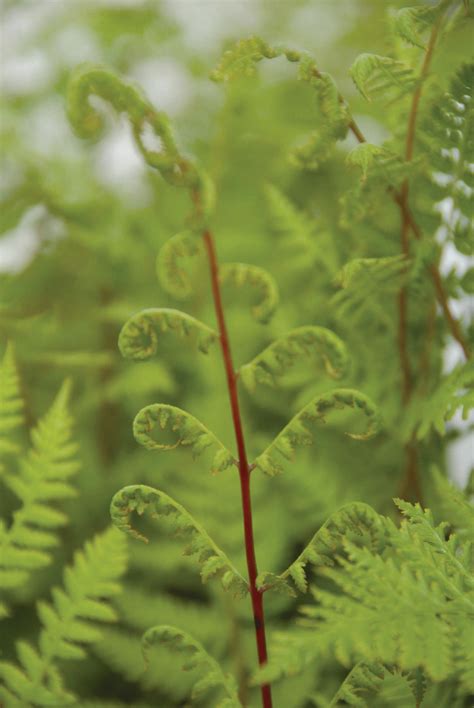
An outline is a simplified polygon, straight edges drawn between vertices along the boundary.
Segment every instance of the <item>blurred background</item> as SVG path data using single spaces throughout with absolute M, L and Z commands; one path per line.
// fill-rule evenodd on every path
M 203 464 L 180 452 L 156 457 L 138 448 L 130 431 L 133 418 L 140 407 L 159 400 L 183 407 L 204 421 L 233 450 L 233 440 L 224 378 L 218 352 L 202 357 L 186 347 L 164 339 L 159 359 L 139 365 L 121 360 L 116 345 L 119 330 L 130 315 L 144 307 L 177 306 L 211 324 L 215 323 L 204 261 L 195 265 L 196 294 L 189 302 L 178 304 L 160 289 L 155 274 L 155 256 L 161 245 L 182 227 L 190 210 L 186 194 L 169 186 L 144 165 L 132 142 L 127 121 L 109 113 L 105 136 L 95 144 L 76 139 L 65 117 L 65 89 L 71 70 L 82 61 L 100 62 L 140 84 L 152 102 L 171 117 L 182 147 L 200 159 L 216 181 L 218 200 L 214 229 L 221 260 L 250 262 L 267 268 L 279 284 L 281 305 L 272 323 L 263 329 L 250 319 L 247 294 L 224 293 L 236 363 L 248 361 L 276 336 L 301 324 L 319 324 L 332 328 L 347 341 L 355 364 L 344 385 L 362 388 L 380 404 L 390 431 L 365 445 L 345 438 L 337 425 L 326 429 L 315 450 L 300 453 L 289 474 L 273 481 L 254 479 L 258 555 L 275 571 L 333 510 L 348 500 L 360 499 L 389 514 L 398 491 L 404 444 L 397 432 L 400 382 L 393 325 L 395 312 L 392 300 L 385 302 L 387 322 L 376 311 L 366 314 L 373 330 L 363 322 L 340 322 L 332 305 L 337 271 L 351 258 L 398 254 L 398 213 L 392 204 L 383 205 L 384 232 L 364 223 L 343 224 L 340 201 L 352 180 L 344 159 L 356 141 L 350 135 L 318 170 L 304 171 L 288 161 L 288 152 L 311 131 L 315 118 L 310 89 L 295 80 L 294 68 L 280 60 L 260 64 L 257 77 L 226 88 L 208 78 L 228 44 L 252 34 L 312 53 L 323 71 L 331 72 L 368 140 L 380 145 L 395 129 L 385 106 L 366 102 L 355 91 L 347 70 L 360 52 L 387 53 L 391 46 L 388 30 L 390 12 L 407 4 L 398 0 L 93 0 L 2 0 L 1 93 L 0 338 L 15 344 L 30 427 L 45 410 L 65 377 L 73 379 L 72 409 L 81 448 L 80 501 L 68 504 L 71 520 L 55 565 L 44 572 L 30 596 L 46 591 L 82 540 L 108 523 L 108 504 L 113 493 L 124 484 L 142 482 L 159 485 L 202 520 L 219 543 L 244 567 L 237 479 L 228 475 L 212 479 Z M 248 612 L 212 588 L 201 588 L 179 545 L 158 533 L 158 544 L 133 550 L 130 582 L 118 602 L 124 624 L 106 632 L 94 658 L 68 677 L 80 694 L 85 680 L 96 693 L 106 695 L 113 674 L 115 697 L 132 701 L 139 691 L 159 690 L 163 706 L 181 705 L 187 687 L 170 658 L 160 654 L 154 670 L 143 675 L 138 636 L 158 617 L 181 618 L 224 660 L 229 641 L 241 642 L 240 655 L 254 652 Z M 242 394 L 250 456 L 254 457 L 310 397 L 332 386 L 314 362 L 288 375 L 280 392 L 262 387 L 254 397 Z M 465 484 L 472 465 L 472 444 L 467 421 L 452 420 L 446 445 L 433 435 L 421 452 L 426 478 L 432 463 L 444 468 L 458 484 Z M 271 218 L 265 196 L 265 185 L 275 184 L 305 216 L 295 242 L 288 244 Z M 471 53 L 469 31 L 462 26 L 434 62 L 440 84 L 447 86 L 454 67 Z M 442 272 L 463 276 L 470 259 L 446 241 L 441 262 Z M 281 706 L 299 706 L 308 685 L 301 679 L 276 690 Z M 463 359 L 457 345 L 448 341 L 438 364 L 447 372 Z M 276 624 L 284 625 L 290 602 L 279 598 L 268 609 Z M 436 237 L 442 241 L 450 211 L 450 202 L 439 204 Z M 467 318 L 470 300 L 461 291 L 451 302 L 454 312 Z M 375 340 L 381 349 L 376 362 L 368 360 Z M 216 631 L 224 611 L 229 633 Z M 30 606 L 23 624 L 34 615 Z

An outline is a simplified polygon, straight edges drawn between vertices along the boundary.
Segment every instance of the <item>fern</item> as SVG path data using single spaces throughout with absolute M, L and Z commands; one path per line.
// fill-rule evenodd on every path
M 397 11 L 392 19 L 393 27 L 396 33 L 411 45 L 424 49 L 425 46 L 421 36 L 432 26 L 439 15 L 439 8 L 427 6 L 420 6 L 418 7 L 411 7 L 403 8 Z
M 19 447 L 11 438 L 13 432 L 23 423 L 23 402 L 21 396 L 19 378 L 15 360 L 13 345 L 9 343 L 6 348 L 3 359 L 0 366 L 0 459 L 8 454 L 19 453 Z M 0 463 L 0 474 L 3 468 Z
M 290 580 L 294 583 L 296 589 L 303 593 L 307 591 L 306 565 L 311 564 L 316 568 L 327 565 L 332 566 L 343 539 L 356 539 L 368 535 L 374 544 L 383 531 L 378 516 L 369 505 L 358 502 L 354 502 L 343 507 L 332 515 L 316 533 L 295 561 L 282 574 L 262 573 L 257 580 L 258 586 L 261 591 L 273 589 L 295 595 Z
M 259 295 L 259 302 L 252 307 L 252 313 L 256 320 L 265 325 L 271 319 L 278 304 L 278 290 L 274 279 L 262 268 L 241 263 L 225 263 L 219 267 L 219 279 L 222 284 L 230 283 L 235 286 L 241 288 L 249 286 L 257 291 Z
M 163 492 L 144 485 L 130 485 L 117 492 L 111 503 L 111 512 L 112 520 L 119 529 L 137 538 L 146 542 L 146 537 L 132 528 L 130 521 L 131 514 L 135 511 L 141 516 L 148 507 L 153 517 L 169 517 L 172 531 L 189 538 L 189 543 L 185 549 L 185 555 L 197 555 L 197 559 L 201 566 L 201 577 L 204 582 L 210 578 L 216 576 L 220 578 L 222 586 L 239 596 L 245 595 L 248 590 L 247 583 L 231 563 L 227 557 L 212 540 L 202 526 L 180 505 Z
M 119 338 L 119 349 L 124 357 L 139 360 L 149 359 L 156 354 L 159 341 L 159 334 L 170 330 L 181 337 L 193 337 L 200 352 L 207 353 L 211 345 L 219 338 L 216 331 L 189 315 L 178 310 L 163 308 L 154 308 L 145 310 L 133 316 L 122 328 Z
M 67 523 L 67 518 L 63 512 L 56 508 L 56 502 L 75 496 L 76 492 L 68 479 L 80 469 L 76 459 L 77 445 L 71 441 L 72 421 L 67 409 L 70 393 L 70 382 L 65 381 L 49 411 L 32 432 L 32 446 L 27 456 L 22 459 L 19 474 L 9 472 L 3 476 L 3 481 L 20 501 L 21 507 L 13 513 L 12 524 L 8 527 L 0 520 L 0 588 L 9 591 L 22 585 L 33 571 L 51 563 L 49 549 L 59 544 L 56 529 Z
M 366 396 L 352 389 L 336 389 L 328 393 L 315 398 L 293 417 L 262 454 L 255 459 L 254 465 L 267 475 L 272 476 L 283 472 L 282 459 L 291 460 L 296 446 L 312 444 L 313 435 L 306 425 L 317 422 L 325 422 L 326 416 L 332 411 L 347 407 L 361 411 L 368 420 L 368 425 L 366 431 L 361 433 L 346 433 L 354 439 L 366 440 L 376 434 L 380 426 L 379 414 L 373 402 Z
M 350 73 L 355 85 L 365 99 L 369 101 L 381 95 L 386 97 L 390 91 L 391 93 L 395 90 L 397 94 L 406 92 L 412 88 L 414 80 L 412 69 L 402 62 L 388 57 L 365 53 L 358 56 L 350 68 Z
M 76 553 L 73 564 L 64 571 L 64 588 L 55 587 L 52 592 L 53 605 L 42 601 L 38 602 L 38 614 L 43 626 L 40 634 L 37 648 L 22 640 L 17 643 L 17 652 L 21 667 L 9 662 L 0 662 L 0 675 L 5 683 L 0 688 L 0 696 L 7 708 L 38 706 L 65 706 L 76 702 L 75 697 L 64 689 L 60 672 L 56 664 L 57 659 L 83 659 L 86 655 L 84 646 L 98 641 L 102 633 L 95 623 L 116 621 L 116 615 L 108 602 L 120 589 L 119 580 L 125 571 L 127 560 L 125 539 L 115 529 L 111 528 L 85 544 L 84 550 Z
M 186 270 L 182 265 L 182 262 L 189 258 L 193 257 L 202 250 L 200 238 L 190 231 L 186 231 L 177 234 L 173 237 L 166 241 L 160 250 L 157 260 L 157 271 L 160 282 L 163 288 L 170 294 L 177 298 L 184 299 L 188 297 L 192 292 L 192 285 Z
M 240 367 L 239 374 L 243 383 L 249 390 L 253 391 L 258 383 L 264 383 L 275 386 L 275 379 L 284 374 L 295 362 L 299 356 L 304 355 L 308 356 L 313 352 L 317 353 L 322 360 L 327 374 L 336 379 L 344 376 L 348 368 L 348 355 L 344 344 L 335 334 L 326 328 L 315 326 L 305 326 L 293 330 L 273 342 L 250 362 Z
M 218 698 L 218 703 L 212 703 L 218 708 L 240 708 L 241 704 L 238 698 L 235 680 L 229 675 L 224 674 L 218 663 L 208 654 L 202 645 L 185 632 L 177 628 L 166 625 L 160 625 L 151 628 L 145 633 L 142 640 L 144 654 L 146 661 L 153 645 L 159 643 L 164 644 L 171 650 L 184 655 L 184 668 L 187 670 L 198 669 L 200 677 L 193 689 L 191 696 L 192 700 L 198 699 L 210 689 L 220 688 L 220 693 L 225 692 L 225 697 Z
M 141 410 L 137 415 L 134 421 L 133 427 L 135 439 L 149 450 L 172 450 L 180 446 L 186 446 L 191 448 L 194 458 L 210 447 L 217 448 L 213 458 L 212 469 L 214 473 L 224 470 L 235 463 L 233 456 L 222 444 L 211 431 L 193 416 L 185 411 L 167 404 L 153 404 Z M 160 443 L 151 436 L 156 426 L 162 429 L 168 428 L 179 433 L 179 438 L 175 443 L 169 444 Z

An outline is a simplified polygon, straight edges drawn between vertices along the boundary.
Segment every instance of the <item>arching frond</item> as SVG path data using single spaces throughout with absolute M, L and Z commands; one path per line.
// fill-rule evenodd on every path
M 257 580 L 258 587 L 262 591 L 273 589 L 295 595 L 291 580 L 298 591 L 305 593 L 307 590 L 306 565 L 311 564 L 316 567 L 330 565 L 334 565 L 334 560 L 342 546 L 341 541 L 349 539 L 360 542 L 374 544 L 383 532 L 383 527 L 380 517 L 369 505 L 359 502 L 353 502 L 344 506 L 329 517 L 322 527 L 317 531 L 295 561 L 282 574 L 261 573 Z
M 437 6 L 427 6 L 411 7 L 403 8 L 397 11 L 392 19 L 392 25 L 396 33 L 411 45 L 424 49 L 425 45 L 423 41 L 422 35 L 432 26 L 439 14 Z
M 193 338 L 199 350 L 204 353 L 208 352 L 210 346 L 218 340 L 218 334 L 215 330 L 189 315 L 181 311 L 167 308 L 151 308 L 142 311 L 131 317 L 121 330 L 119 337 L 119 348 L 123 356 L 130 359 L 143 360 L 151 358 L 157 352 L 160 334 L 171 331 L 181 337 L 188 337 Z
M 341 339 L 331 331 L 323 327 L 309 325 L 294 329 L 273 342 L 250 362 L 240 367 L 239 375 L 247 388 L 253 392 L 257 383 L 276 384 L 275 379 L 285 374 L 288 369 L 292 367 L 300 356 L 310 356 L 313 352 L 321 359 L 327 374 L 333 378 L 341 378 L 347 372 L 349 361 L 347 350 Z
M 316 397 L 293 417 L 262 454 L 257 457 L 253 464 L 270 477 L 283 472 L 282 461 L 292 459 L 296 447 L 313 443 L 313 434 L 307 425 L 325 421 L 328 414 L 332 411 L 348 407 L 363 413 L 367 420 L 367 427 L 364 433 L 347 433 L 352 439 L 367 440 L 378 432 L 380 425 L 380 418 L 377 408 L 370 398 L 355 390 L 349 389 L 336 389 L 328 393 Z
M 215 451 L 212 466 L 212 472 L 219 472 L 234 464 L 235 460 L 227 448 L 219 441 L 217 437 L 192 415 L 182 409 L 166 404 L 152 404 L 142 409 L 135 418 L 133 425 L 134 436 L 137 441 L 149 450 L 171 450 L 181 446 L 189 447 L 192 451 L 194 458 L 210 447 Z M 163 430 L 168 428 L 177 433 L 177 441 L 171 444 L 161 443 L 153 438 L 153 434 L 157 428 Z
M 149 629 L 143 636 L 142 643 L 144 654 L 146 661 L 153 646 L 160 643 L 173 651 L 183 655 L 183 667 L 187 670 L 195 670 L 199 672 L 199 677 L 192 690 L 191 700 L 198 699 L 211 689 L 218 689 L 221 697 L 215 697 L 212 704 L 219 708 L 241 708 L 241 703 L 238 697 L 236 683 L 233 677 L 228 674 L 224 673 L 217 661 L 205 650 L 201 643 L 197 641 L 189 634 L 175 627 L 164 625 L 159 625 Z
M 267 271 L 260 267 L 241 263 L 224 263 L 219 268 L 219 279 L 222 284 L 230 283 L 237 287 L 248 287 L 255 288 L 259 297 L 258 303 L 252 307 L 252 313 L 256 320 L 264 324 L 268 322 L 273 315 L 279 301 L 278 288 L 273 278 Z
M 149 510 L 153 517 L 167 517 L 171 524 L 172 530 L 188 539 L 189 542 L 185 549 L 185 555 L 197 555 L 197 560 L 201 567 L 201 577 L 204 582 L 213 577 L 219 577 L 224 589 L 229 589 L 237 595 L 244 596 L 249 590 L 246 582 L 230 561 L 224 552 L 215 544 L 202 526 L 179 504 L 163 492 L 145 485 L 131 485 L 125 487 L 114 495 L 111 504 L 111 514 L 112 520 L 119 529 L 137 538 L 146 542 L 146 538 L 131 527 L 130 518 L 134 511 L 140 515 Z

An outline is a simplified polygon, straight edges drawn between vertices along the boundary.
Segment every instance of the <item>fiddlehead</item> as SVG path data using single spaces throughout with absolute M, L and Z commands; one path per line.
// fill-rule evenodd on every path
M 275 386 L 275 379 L 285 374 L 293 365 L 300 356 L 309 356 L 314 352 L 321 358 L 327 374 L 331 377 L 337 379 L 345 375 L 349 364 L 349 358 L 345 345 L 339 337 L 329 330 L 323 327 L 309 325 L 294 329 L 273 342 L 250 362 L 240 367 L 239 375 L 243 383 L 252 392 L 259 382 Z
M 218 340 L 218 332 L 191 316 L 178 310 L 163 308 L 152 308 L 142 311 L 131 317 L 121 330 L 119 337 L 119 348 L 123 356 L 130 359 L 143 360 L 151 358 L 157 352 L 160 334 L 171 331 L 181 337 L 192 337 L 196 343 L 198 350 L 206 354 L 210 346 Z
M 133 424 L 133 431 L 136 440 L 149 450 L 173 450 L 179 446 L 190 447 L 194 458 L 209 448 L 218 449 L 214 453 L 212 468 L 213 473 L 221 471 L 236 463 L 232 455 L 213 433 L 209 430 L 196 418 L 182 409 L 166 404 L 152 404 L 142 409 L 137 415 Z M 153 433 L 157 428 L 163 430 L 168 428 L 177 433 L 177 441 L 171 444 L 160 443 L 153 437 Z
M 130 518 L 133 512 L 141 515 L 148 509 L 153 518 L 166 517 L 170 522 L 172 531 L 177 535 L 185 537 L 189 542 L 184 551 L 185 555 L 196 555 L 198 563 L 201 567 L 201 577 L 204 582 L 213 577 L 219 577 L 225 590 L 230 589 L 236 596 L 244 596 L 248 591 L 247 583 L 230 561 L 226 555 L 213 541 L 202 526 L 191 516 L 187 510 L 162 491 L 153 488 L 145 485 L 131 485 L 124 488 L 115 494 L 112 500 L 110 509 L 112 520 L 119 529 L 138 539 L 147 542 L 147 538 L 131 527 Z
M 167 240 L 160 250 L 157 259 L 157 272 L 160 283 L 166 292 L 175 297 L 181 299 L 187 298 L 192 292 L 192 284 L 189 276 L 182 264 L 186 259 L 191 258 L 202 252 L 202 243 L 199 235 L 191 231 L 184 231 Z
M 278 288 L 272 276 L 265 270 L 257 266 L 240 263 L 224 263 L 219 268 L 219 279 L 222 284 L 230 283 L 237 287 L 245 287 L 249 286 L 257 291 L 259 295 L 259 302 L 251 308 L 252 313 L 256 320 L 264 324 L 270 320 L 274 313 L 279 301 Z
M 355 390 L 349 389 L 336 389 L 328 393 L 316 397 L 299 412 L 292 419 L 270 444 L 263 453 L 255 459 L 254 465 L 267 475 L 273 476 L 283 472 L 282 459 L 291 460 L 296 446 L 312 444 L 313 440 L 313 433 L 306 425 L 318 422 L 325 422 L 326 416 L 332 411 L 348 407 L 361 412 L 367 419 L 368 424 L 364 433 L 345 433 L 351 438 L 361 440 L 367 440 L 378 432 L 380 425 L 380 418 L 378 410 L 370 398 Z

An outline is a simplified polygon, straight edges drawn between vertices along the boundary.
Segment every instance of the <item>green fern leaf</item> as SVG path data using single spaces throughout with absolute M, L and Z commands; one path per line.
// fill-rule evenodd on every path
M 192 293 L 192 284 L 187 272 L 183 264 L 189 259 L 197 255 L 202 250 L 201 239 L 195 233 L 187 231 L 177 234 L 168 240 L 161 248 L 157 260 L 157 271 L 159 280 L 165 291 L 176 298 L 185 299 Z
M 318 530 L 295 561 L 282 574 L 262 573 L 257 579 L 257 586 L 262 591 L 273 589 L 295 595 L 291 582 L 292 580 L 298 591 L 305 593 L 307 589 L 307 581 L 305 569 L 308 564 L 315 566 L 332 566 L 343 539 L 366 539 L 367 535 L 372 545 L 383 531 L 378 514 L 369 506 L 360 502 L 353 502 L 344 506 L 329 517 L 322 527 Z
M 315 398 L 293 417 L 262 454 L 257 457 L 253 464 L 270 477 L 282 472 L 283 468 L 281 463 L 282 459 L 291 460 L 296 446 L 312 444 L 313 440 L 313 435 L 306 424 L 318 422 L 325 422 L 326 416 L 332 411 L 347 407 L 361 411 L 368 420 L 368 425 L 366 431 L 362 433 L 346 433 L 350 437 L 361 440 L 367 440 L 378 432 L 380 425 L 379 413 L 373 402 L 366 395 L 351 389 L 336 389 L 328 393 Z
M 332 699 L 328 704 L 328 708 L 339 708 L 340 705 L 349 705 L 358 708 L 369 708 L 370 704 L 367 702 L 366 698 L 371 695 L 376 694 L 380 689 L 384 679 L 384 668 L 378 664 L 374 663 L 367 664 L 359 662 L 348 674 Z
M 125 487 L 114 495 L 111 504 L 111 516 L 114 523 L 119 529 L 147 543 L 147 538 L 132 528 L 130 521 L 131 514 L 135 511 L 141 516 L 148 508 L 153 518 L 167 517 L 171 523 L 173 531 L 188 538 L 189 542 L 185 549 L 185 555 L 197 555 L 198 562 L 201 566 L 201 576 L 204 582 L 210 577 L 219 576 L 223 587 L 230 590 L 239 596 L 244 596 L 248 591 L 247 583 L 232 564 L 224 552 L 214 543 L 205 530 L 183 507 L 162 491 L 143 485 L 132 485 Z
M 142 643 L 144 656 L 147 662 L 152 647 L 157 644 L 162 644 L 171 650 L 184 655 L 184 661 L 183 668 L 187 670 L 198 670 L 200 677 L 192 689 L 191 700 L 197 700 L 210 689 L 220 689 L 220 693 L 226 695 L 214 699 L 218 702 L 212 703 L 218 708 L 240 708 L 241 704 L 238 697 L 236 683 L 233 677 L 224 673 L 216 660 L 211 657 L 201 644 L 187 633 L 174 627 L 166 625 L 158 625 L 148 630 L 143 636 Z
M 424 49 L 425 45 L 422 40 L 422 34 L 428 30 L 434 23 L 438 15 L 437 8 L 428 6 L 422 6 L 420 7 L 410 7 L 400 9 L 395 15 L 392 20 L 392 25 L 396 33 L 411 45 Z
M 14 355 L 14 349 L 12 344 L 8 342 L 0 368 L 0 458 L 7 454 L 18 453 L 19 449 L 18 445 L 11 439 L 12 434 L 23 422 L 23 402 L 20 392 L 20 383 Z M 0 474 L 3 466 L 0 463 Z
M 361 95 L 369 101 L 373 98 L 381 95 L 386 96 L 388 92 L 395 89 L 399 92 L 405 92 L 413 86 L 414 79 L 412 70 L 402 62 L 391 58 L 372 54 L 365 53 L 358 56 L 350 69 L 350 75 Z
M 190 447 L 195 458 L 208 448 L 218 449 L 213 456 L 212 471 L 215 473 L 223 470 L 236 463 L 232 455 L 210 430 L 209 430 L 195 417 L 179 408 L 166 404 L 152 404 L 142 409 L 137 415 L 133 424 L 133 428 L 135 439 L 149 450 L 171 450 L 181 446 Z M 177 442 L 170 444 L 160 443 L 151 436 L 157 428 L 162 430 L 169 428 L 178 435 Z
M 159 334 L 163 332 L 171 331 L 182 337 L 193 337 L 198 349 L 203 353 L 207 353 L 211 345 L 218 340 L 218 333 L 214 330 L 193 317 L 178 310 L 163 308 L 151 308 L 142 311 L 133 316 L 123 327 L 119 336 L 119 349 L 124 357 L 137 360 L 149 359 L 157 353 Z
M 273 315 L 278 304 L 279 298 L 277 286 L 272 276 L 262 268 L 256 266 L 239 263 L 224 263 L 219 268 L 219 279 L 222 284 L 230 283 L 237 287 L 248 287 L 255 288 L 259 295 L 259 302 L 252 307 L 252 313 L 256 320 L 264 324 L 268 322 Z
M 276 340 L 251 361 L 239 368 L 239 375 L 247 388 L 253 392 L 257 383 L 264 383 L 275 386 L 275 379 L 285 373 L 294 364 L 298 357 L 315 352 L 322 360 L 327 374 L 335 379 L 343 377 L 348 370 L 349 358 L 345 345 L 339 337 L 326 328 L 309 325 L 292 330 L 282 337 Z

